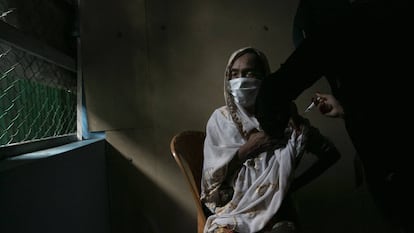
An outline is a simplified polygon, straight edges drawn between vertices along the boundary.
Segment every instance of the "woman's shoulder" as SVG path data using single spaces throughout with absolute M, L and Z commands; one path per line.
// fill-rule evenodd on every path
M 227 119 L 231 119 L 231 116 L 227 106 L 222 106 L 214 110 L 211 117 L 218 117 Z
M 207 125 L 209 127 L 215 126 L 214 127 L 221 125 L 220 126 L 228 125 L 233 123 L 231 122 L 233 122 L 229 111 L 227 107 L 228 106 L 221 106 L 223 107 L 216 108 L 213 112 L 209 118 Z

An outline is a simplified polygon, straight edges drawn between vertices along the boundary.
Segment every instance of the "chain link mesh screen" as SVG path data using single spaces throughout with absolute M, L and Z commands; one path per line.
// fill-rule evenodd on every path
M 76 106 L 77 102 L 76 91 L 76 73 L 70 71 L 48 62 L 10 45 L 0 42 L 0 146 L 40 139 L 59 136 L 76 133 Z
M 76 107 L 77 103 L 76 90 L 76 73 L 65 69 L 26 51 L 10 45 L 8 42 L 3 42 L 0 37 L 0 147 L 36 140 L 76 134 Z M 22 32 L 39 38 L 54 45 L 62 51 L 68 46 L 59 46 L 65 37 L 61 32 L 70 14 L 61 14 L 66 11 L 67 5 L 62 6 L 61 2 L 52 2 L 45 0 L 33 2 L 25 2 L 10 0 L 0 0 L 0 20 Z M 49 18 L 45 18 L 43 12 L 56 19 L 51 23 Z

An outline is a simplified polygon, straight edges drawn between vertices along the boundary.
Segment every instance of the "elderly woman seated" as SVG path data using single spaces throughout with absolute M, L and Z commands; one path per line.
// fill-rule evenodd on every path
M 201 200 L 212 213 L 207 219 L 204 233 L 235 232 L 243 233 L 268 232 L 274 233 L 279 232 L 289 233 L 298 232 L 296 213 L 291 201 L 290 193 L 318 176 L 338 160 L 340 156 L 335 146 L 305 119 L 298 114 L 294 103 L 289 107 L 292 117 L 283 137 L 273 138 L 263 132 L 254 114 L 255 98 L 262 79 L 271 72 L 266 57 L 262 52 L 254 48 L 249 47 L 240 49 L 232 54 L 225 69 L 224 88 L 225 105 L 216 109 L 209 118 L 206 128 L 206 137 L 204 147 L 204 155 L 203 172 L 201 186 Z M 295 175 L 295 169 L 305 152 L 309 152 L 320 158 L 309 169 L 299 175 Z

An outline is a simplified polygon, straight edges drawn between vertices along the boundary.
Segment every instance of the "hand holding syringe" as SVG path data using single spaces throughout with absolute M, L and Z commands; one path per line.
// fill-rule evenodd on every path
M 339 117 L 343 118 L 344 116 L 344 110 L 342 106 L 339 102 L 333 95 L 329 94 L 321 94 L 317 92 L 315 97 L 312 98 L 312 103 L 305 109 L 305 113 L 310 111 L 315 107 L 317 107 L 322 114 L 329 117 L 335 117 L 333 118 Z

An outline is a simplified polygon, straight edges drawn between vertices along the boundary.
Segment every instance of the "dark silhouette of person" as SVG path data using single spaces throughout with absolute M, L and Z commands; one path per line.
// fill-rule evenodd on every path
M 302 36 L 296 37 L 297 47 L 277 71 L 265 78 L 257 96 L 255 114 L 264 131 L 269 135 L 276 138 L 281 136 L 290 116 L 289 103 L 324 76 L 330 85 L 333 94 L 343 107 L 346 130 L 363 165 L 366 184 L 378 208 L 386 216 L 399 232 L 414 232 L 410 217 L 413 209 L 413 193 L 410 186 L 414 182 L 410 164 L 411 124 L 409 110 L 411 98 L 410 80 L 413 76 L 409 63 L 412 52 L 411 45 L 412 39 L 409 32 L 410 12 L 408 1 L 399 0 L 391 1 L 379 0 L 355 1 L 338 8 L 339 14 L 327 14 L 329 7 L 324 8 L 327 3 L 321 0 L 301 0 L 297 11 L 307 9 L 303 24 L 296 23 Z

